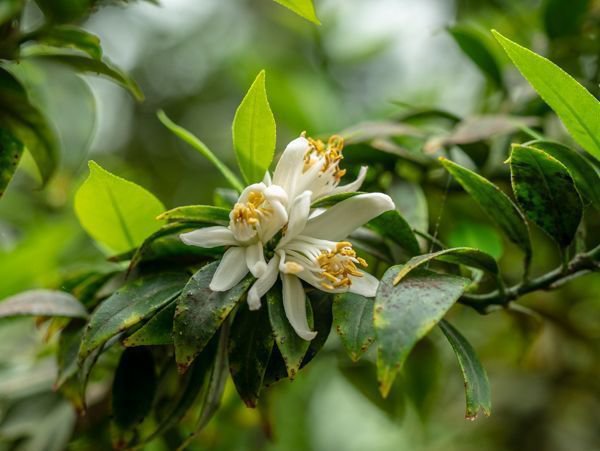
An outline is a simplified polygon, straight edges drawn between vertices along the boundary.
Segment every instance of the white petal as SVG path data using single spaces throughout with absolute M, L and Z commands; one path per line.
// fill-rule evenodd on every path
M 290 275 L 282 275 L 283 287 L 283 303 L 285 312 L 288 320 L 298 335 L 303 339 L 307 341 L 314 339 L 317 333 L 310 330 L 307 319 L 306 306 L 306 296 L 301 282 L 296 276 Z
M 268 263 L 266 269 L 260 277 L 256 281 L 250 289 L 248 293 L 247 300 L 250 310 L 256 310 L 260 308 L 261 304 L 261 299 L 271 288 L 275 284 L 279 272 L 278 268 L 279 262 L 279 256 L 275 255 Z
M 344 239 L 353 231 L 367 222 L 385 212 L 395 208 L 394 204 L 390 197 L 381 193 L 369 193 L 367 194 L 361 194 L 347 199 L 335 205 L 327 210 L 323 213 L 309 220 L 303 232 L 304 235 L 327 240 L 338 241 Z
M 237 243 L 232 232 L 227 227 L 219 226 L 212 226 L 185 233 L 179 235 L 180 239 L 186 244 L 207 248 L 211 248 L 221 246 L 227 246 L 236 245 Z
M 260 277 L 265 270 L 267 265 L 264 256 L 262 244 L 261 242 L 257 242 L 257 243 L 247 246 L 245 255 L 247 268 L 248 268 L 254 277 Z
M 210 284 L 210 289 L 214 291 L 227 291 L 239 283 L 245 276 L 248 272 L 245 257 L 245 248 L 241 247 L 232 247 L 225 252 L 221 261 L 216 271 Z
M 337 194 L 358 191 L 362 185 L 366 176 L 368 168 L 367 166 L 362 166 L 359 172 L 359 175 L 355 181 L 345 185 L 336 187 L 330 194 L 332 195 Z
M 296 182 L 298 178 L 302 173 L 304 161 L 304 156 L 309 148 L 308 140 L 303 137 L 299 137 L 289 143 L 280 158 L 273 175 L 273 183 L 284 188 L 284 189 L 292 199 L 294 196 Z
M 310 211 L 311 197 L 312 193 L 309 191 L 305 191 L 295 199 L 291 207 L 288 220 L 288 225 L 285 234 L 278 244 L 278 248 L 283 246 L 301 233 L 306 225 Z
M 253 192 L 257 192 L 264 193 L 267 187 L 264 183 L 255 183 L 248 186 L 243 190 L 238 199 L 238 203 L 243 203 L 247 202 L 250 193 Z
M 280 186 L 272 184 L 265 189 L 264 194 L 268 201 L 277 201 L 287 206 L 288 196 L 285 190 Z
M 363 272 L 363 277 L 357 277 L 351 276 L 350 278 L 352 283 L 348 291 L 367 297 L 374 297 L 376 293 L 377 289 L 379 285 L 379 280 L 375 277 L 369 273 Z
M 266 185 L 268 187 L 272 184 L 272 180 L 269 171 L 266 171 L 265 175 L 263 178 L 262 183 Z
M 260 228 L 261 226 L 260 234 L 260 238 L 263 243 L 266 243 L 274 237 L 288 221 L 288 214 L 284 205 L 278 201 L 271 201 L 270 204 L 272 210 L 272 214 L 265 219 L 261 221 Z

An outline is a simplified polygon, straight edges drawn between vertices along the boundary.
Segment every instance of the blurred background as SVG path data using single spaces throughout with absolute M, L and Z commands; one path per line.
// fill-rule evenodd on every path
M 31 91 L 36 102 L 53 119 L 63 147 L 61 170 L 43 191 L 33 163 L 26 157 L 0 204 L 0 298 L 34 287 L 59 287 L 63 276 L 74 269 L 110 265 L 78 225 L 72 206 L 73 194 L 87 175 L 87 160 L 94 159 L 111 172 L 140 184 L 157 195 L 168 209 L 179 205 L 211 203 L 214 189 L 225 184 L 221 177 L 202 157 L 167 131 L 156 118 L 158 108 L 202 139 L 221 158 L 235 168 L 230 126 L 236 107 L 259 70 L 266 69 L 268 96 L 277 122 L 278 150 L 305 129 L 311 136 L 333 134 L 361 122 L 400 117 L 408 112 L 441 110 L 460 118 L 489 113 L 516 113 L 538 116 L 555 136 L 562 137 L 562 128 L 511 67 L 489 34 L 491 27 L 559 63 L 598 96 L 600 79 L 600 2 L 580 0 L 314 0 L 322 26 L 316 27 L 269 0 L 161 0 L 159 6 L 144 2 L 100 7 L 83 23 L 86 29 L 100 36 L 107 58 L 136 78 L 147 98 L 140 104 L 119 86 L 102 79 L 78 76 L 58 66 L 23 61 L 12 68 Z M 593 274 L 550 293 L 535 293 L 523 301 L 546 317 L 545 322 L 505 312 L 484 316 L 458 306 L 449 317 L 474 344 L 488 372 L 493 393 L 493 415 L 472 422 L 464 419 L 464 391 L 460 372 L 451 349 L 435 330 L 413 353 L 389 400 L 379 400 L 371 355 L 363 364 L 351 365 L 333 333 L 323 354 L 293 382 L 283 381 L 263 393 L 262 405 L 257 411 L 244 408 L 229 385 L 222 410 L 197 441 L 197 449 L 230 450 L 540 450 L 600 450 L 600 278 Z M 76 420 L 74 411 L 50 390 L 54 377 L 51 341 L 41 348 L 44 332 L 29 319 L 0 322 L 0 449 L 63 450 L 74 428 L 78 433 L 68 449 L 106 449 L 88 428 L 95 418 Z M 446 200 L 442 187 L 425 179 L 411 180 L 410 172 L 384 161 L 401 181 L 420 182 L 398 188 L 406 213 L 452 245 L 478 245 L 499 257 L 509 279 L 519 264 L 518 252 L 505 242 L 466 196 L 457 191 Z M 479 34 L 504 71 L 503 86 L 496 86 L 463 52 L 447 29 L 457 24 Z M 535 230 L 535 269 L 546 270 L 559 262 L 551 242 Z M 508 149 L 508 139 L 485 143 L 503 155 Z M 25 19 L 34 28 L 41 15 L 32 5 Z M 170 450 L 168 437 L 147 447 L 152 450 Z M 581 10 L 572 24 L 562 10 Z M 499 169 L 497 178 L 506 180 L 506 172 Z

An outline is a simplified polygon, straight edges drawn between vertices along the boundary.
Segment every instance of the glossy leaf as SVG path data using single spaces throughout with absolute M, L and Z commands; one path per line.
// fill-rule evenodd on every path
M 316 15 L 315 10 L 313 3 L 313 0 L 273 0 L 282 5 L 304 18 L 317 25 L 321 25 Z
M 23 144 L 10 133 L 7 130 L 0 128 L 0 198 L 1 198 L 8 184 L 12 178 L 17 168 L 24 150 Z
M 58 139 L 52 127 L 42 113 L 31 102 L 25 89 L 13 75 L 0 67 L 0 127 L 7 130 L 29 150 L 37 166 L 44 183 L 48 181 L 55 171 L 58 163 L 59 153 Z
M 74 297 L 68 293 L 61 291 L 39 289 L 35 290 L 27 291 L 12 296 L 0 301 L 0 317 L 25 316 L 59 317 L 82 318 L 87 318 L 88 315 L 85 307 Z
M 550 107 L 555 111 L 575 141 L 596 158 L 600 160 L 600 102 L 570 75 L 549 60 L 511 41 L 497 32 L 493 31 L 495 36 L 522 74 Z
M 159 215 L 157 219 L 169 222 L 197 222 L 220 225 L 229 225 L 229 216 L 230 210 L 224 208 L 201 205 L 195 205 L 193 206 L 184 206 L 175 208 L 167 211 Z
M 385 212 L 372 220 L 366 226 L 382 236 L 389 239 L 400 246 L 411 256 L 420 254 L 420 249 L 419 244 L 411 227 L 397 210 Z
M 564 165 L 554 158 L 540 150 L 530 147 L 514 145 L 511 153 L 510 162 L 513 188 L 517 200 L 528 218 L 536 224 L 562 247 L 566 247 L 572 242 L 582 217 L 582 204 L 572 179 Z
M 89 163 L 90 175 L 76 193 L 75 200 L 75 211 L 82 226 L 92 237 L 115 253 L 125 252 L 140 245 L 146 237 L 160 228 L 161 223 L 155 217 L 164 211 L 164 207 L 160 201 L 148 191 L 136 184 L 119 177 L 107 171 L 91 160 Z
M 276 344 L 284 360 L 289 379 L 294 379 L 298 372 L 311 342 L 302 339 L 296 333 L 290 324 L 286 316 L 284 309 L 281 285 L 279 283 L 267 293 L 267 303 L 270 322 Z M 306 301 L 308 323 L 311 328 L 314 324 L 312 310 L 310 303 Z
M 479 205 L 490 218 L 500 227 L 510 240 L 522 249 L 525 253 L 529 261 L 531 254 L 531 245 L 528 227 L 522 214 L 518 209 L 510 198 L 495 185 L 483 177 L 446 159 L 441 159 L 441 162 L 444 166 Z
M 102 58 L 102 49 L 100 44 L 100 40 L 96 35 L 92 34 L 81 28 L 64 24 L 63 26 L 55 26 L 48 29 L 49 30 L 37 38 L 37 42 L 56 47 L 63 47 L 76 49 L 84 52 L 92 58 L 99 60 Z
M 258 75 L 236 111 L 232 126 L 234 146 L 238 163 L 245 180 L 248 183 L 260 182 L 263 178 L 270 165 L 274 155 L 276 140 L 276 127 L 274 118 L 268 101 L 265 84 L 265 71 L 263 70 Z
M 580 194 L 586 198 L 594 204 L 596 208 L 600 208 L 600 175 L 587 160 L 573 149 L 559 143 L 548 141 L 534 141 L 526 144 L 529 147 L 533 147 L 546 153 L 553 157 L 566 167 L 574 182 Z
M 160 273 L 147 276 L 131 282 L 114 292 L 110 297 L 103 301 L 93 313 L 85 330 L 79 353 L 80 362 L 105 343 L 111 338 L 142 322 L 147 318 L 152 316 L 176 297 L 180 293 L 188 278 L 187 274 L 173 273 Z
M 470 343 L 448 322 L 441 320 L 439 326 L 450 343 L 456 355 L 463 375 L 466 398 L 466 419 L 475 419 L 481 409 L 486 416 L 491 415 L 491 396 L 489 383 L 487 374 Z
M 173 320 L 177 303 L 173 301 L 158 312 L 145 324 L 139 329 L 125 339 L 123 343 L 126 347 L 146 346 L 169 345 L 173 344 L 172 329 L 173 331 Z
M 250 275 L 227 292 L 215 292 L 210 289 L 209 285 L 216 270 L 219 262 L 214 262 L 205 266 L 191 278 L 178 299 L 173 324 L 173 333 L 177 363 L 181 372 L 186 371 L 196 357 L 204 348 L 236 305 L 241 302 L 253 279 Z
M 336 294 L 333 299 L 333 325 L 352 361 L 356 362 L 368 349 L 375 340 L 375 331 L 373 323 L 373 318 L 374 300 L 360 295 L 347 292 L 349 293 Z
M 414 257 L 404 264 L 394 279 L 393 284 L 396 285 L 412 271 L 433 260 L 439 260 L 475 268 L 483 270 L 493 275 L 497 275 L 499 270 L 495 259 L 489 255 L 477 249 L 465 247 L 446 249 L 436 252 L 422 255 Z
M 403 363 L 416 342 L 425 336 L 443 317 L 450 308 L 459 298 L 470 281 L 463 277 L 447 274 L 443 274 L 421 269 L 413 271 L 397 285 L 393 286 L 393 281 L 401 267 L 395 266 L 388 269 L 382 279 L 375 299 L 374 322 L 378 346 L 377 360 L 379 387 L 382 396 L 387 396 L 394 380 Z
M 263 307 L 255 311 L 251 311 L 243 304 L 238 311 L 232 324 L 229 339 L 229 365 L 232 378 L 237 391 L 241 398 L 248 407 L 256 407 L 263 382 L 266 369 L 270 358 L 274 343 L 267 309 Z
M 333 299 L 333 295 L 319 290 L 307 290 L 307 296 L 312 313 L 313 321 L 313 329 L 318 335 L 311 341 L 302 362 L 301 368 L 307 365 L 317 354 L 324 346 L 331 332 L 333 321 L 332 309 Z M 310 319 L 310 311 L 309 316 Z

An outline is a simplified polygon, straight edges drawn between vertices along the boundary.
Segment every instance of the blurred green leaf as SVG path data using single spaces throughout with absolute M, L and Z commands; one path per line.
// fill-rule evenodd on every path
M 320 25 L 320 22 L 317 17 L 313 3 L 313 0 L 273 0 L 282 5 L 304 18 L 317 25 Z
M 297 335 L 286 316 L 283 304 L 282 289 L 280 284 L 276 284 L 267 294 L 267 303 L 270 322 L 276 345 L 280 352 L 283 358 L 289 379 L 294 379 L 298 372 L 309 347 L 310 342 L 303 339 Z M 314 324 L 312 308 L 310 303 L 306 301 L 308 324 L 312 328 Z
M 489 382 L 486 372 L 470 343 L 451 324 L 444 320 L 440 320 L 439 326 L 450 343 L 456 355 L 463 375 L 466 398 L 466 418 L 472 420 L 476 418 L 480 410 L 488 417 L 491 413 L 491 398 Z
M 3 0 L 0 4 L 0 26 L 7 22 L 14 17 L 15 17 L 18 12 L 23 8 L 24 4 L 24 0 Z
M 23 144 L 10 133 L 7 130 L 0 128 L 0 198 L 1 198 L 8 184 L 12 178 L 16 170 L 22 155 L 24 149 Z
M 91 8 L 94 0 L 36 0 L 36 2 L 49 20 L 61 23 L 71 22 L 81 18 L 87 14 Z
M 220 262 L 214 262 L 203 267 L 189 280 L 177 302 L 173 326 L 173 334 L 175 347 L 176 361 L 181 372 L 186 371 L 196 357 L 204 348 L 231 312 L 242 300 L 253 279 L 250 275 L 230 290 L 223 292 L 214 292 L 208 287 Z
M 245 180 L 248 183 L 260 182 L 263 178 L 270 165 L 273 158 L 276 144 L 276 124 L 268 101 L 265 84 L 265 71 L 263 70 L 258 75 L 236 111 L 232 126 L 234 146 L 238 163 Z
M 24 144 L 34 159 L 45 184 L 54 173 L 58 164 L 59 152 L 58 140 L 54 131 L 45 117 L 31 102 L 25 89 L 17 79 L 7 71 L 0 67 L 0 127 L 6 129 L 15 137 Z
M 164 211 L 162 203 L 148 191 L 136 184 L 119 177 L 107 171 L 93 161 L 89 162 L 90 175 L 76 193 L 74 206 L 78 218 L 83 228 L 97 241 L 116 253 L 128 251 L 140 245 L 146 237 L 160 228 L 161 224 L 155 217 Z
M 480 69 L 482 73 L 498 87 L 502 89 L 503 85 L 502 74 L 496 58 L 484 42 L 483 37 L 477 32 L 471 28 L 463 25 L 456 25 L 449 28 L 448 31 L 465 55 L 470 58 L 473 63 Z
M 73 48 L 84 52 L 94 59 L 99 60 L 102 58 L 102 50 L 100 40 L 96 35 L 92 34 L 81 28 L 67 25 L 50 27 L 46 32 L 37 37 L 36 41 L 40 43 L 55 47 Z
M 86 327 L 79 352 L 79 363 L 82 364 L 83 360 L 113 337 L 142 322 L 147 318 L 152 316 L 163 307 L 179 295 L 188 278 L 187 274 L 175 273 L 159 273 L 140 278 L 125 285 L 101 303 L 99 307 L 94 311 Z
M 313 329 L 318 335 L 311 341 L 302 362 L 301 368 L 307 365 L 322 349 L 330 335 L 333 322 L 332 307 L 333 299 L 333 295 L 319 290 L 308 290 L 306 294 L 309 302 L 312 313 L 313 321 Z M 310 310 L 308 316 L 310 319 Z
M 463 220 L 454 220 L 449 228 L 445 242 L 451 247 L 469 247 L 478 249 L 490 255 L 498 261 L 503 255 L 503 240 L 496 228 L 491 225 L 474 221 L 470 217 Z
M 139 329 L 125 339 L 123 343 L 126 347 L 147 346 L 168 345 L 173 344 L 172 329 L 173 331 L 173 320 L 176 306 L 176 302 L 174 301 L 164 307 L 159 311 L 145 324 Z
M 223 225 L 225 226 L 229 224 L 229 209 L 217 207 L 200 205 L 196 205 L 192 206 L 184 206 L 175 208 L 167 211 L 159 215 L 157 219 L 169 222 L 196 222 Z
M 479 205 L 490 218 L 500 227 L 510 240 L 518 246 L 525 252 L 527 261 L 531 259 L 531 245 L 528 227 L 522 214 L 518 209 L 510 198 L 495 185 L 483 177 L 446 159 L 441 159 L 441 163 Z
M 59 317 L 86 318 L 88 315 L 86 309 L 78 300 L 68 293 L 61 291 L 38 289 L 17 294 L 0 301 L 0 317 L 25 316 Z
M 382 236 L 389 239 L 400 246 L 411 256 L 416 255 L 420 253 L 420 247 L 415 235 L 410 226 L 403 217 L 397 210 L 385 212 L 369 222 L 366 226 Z
M 267 309 L 263 307 L 253 312 L 246 306 L 242 305 L 236 314 L 231 327 L 228 346 L 229 352 L 228 357 L 231 376 L 238 393 L 246 405 L 251 408 L 256 407 L 262 386 L 265 373 L 272 352 L 274 341 Z
M 393 280 L 403 266 L 393 266 L 387 270 L 381 280 L 375 300 L 374 322 L 378 346 L 377 360 L 379 387 L 382 396 L 386 397 L 398 372 L 409 353 L 418 340 L 422 338 L 442 319 L 444 315 L 459 298 L 470 281 L 465 278 L 453 275 L 437 273 L 421 269 L 412 272 L 397 285 L 393 286 Z
M 84 321 L 72 321 L 61 331 L 58 342 L 57 357 L 58 372 L 54 386 L 55 390 L 59 389 L 66 383 L 68 379 L 73 377 L 77 371 L 77 358 L 84 327 Z
M 587 10 L 591 0 L 571 0 L 567 1 L 561 0 L 545 0 L 543 10 L 543 22 L 547 35 L 551 38 L 557 38 L 577 34 Z
M 437 252 L 416 256 L 412 258 L 406 263 L 401 268 L 393 282 L 395 285 L 399 283 L 412 271 L 433 260 L 439 260 L 451 263 L 463 265 L 483 270 L 493 275 L 497 275 L 499 270 L 496 262 L 494 258 L 488 254 L 477 249 L 462 247 L 457 248 L 445 249 Z
M 566 247 L 572 242 L 582 217 L 583 211 L 582 203 L 573 181 L 565 166 L 553 157 L 540 150 L 530 147 L 514 145 L 510 157 L 511 177 L 516 199 L 528 218 L 543 230 L 562 247 Z
M 580 194 L 589 200 L 596 208 L 600 208 L 600 175 L 587 160 L 573 149 L 559 143 L 548 141 L 537 141 L 529 142 L 524 145 L 535 148 L 548 154 L 556 159 L 566 167 L 574 182 Z
M 356 362 L 367 351 L 369 347 L 375 340 L 375 332 L 373 322 L 373 316 L 374 300 L 360 295 L 348 292 L 349 293 L 336 294 L 333 299 L 333 325 L 352 361 Z
M 511 41 L 495 31 L 494 34 L 518 69 L 544 100 L 558 115 L 573 138 L 589 153 L 600 160 L 600 102 L 588 91 L 571 76 L 549 60 Z
M 402 180 L 395 180 L 389 188 L 388 193 L 394 202 L 396 208 L 409 224 L 413 228 L 422 232 L 427 232 L 429 225 L 429 216 L 427 199 L 420 185 Z

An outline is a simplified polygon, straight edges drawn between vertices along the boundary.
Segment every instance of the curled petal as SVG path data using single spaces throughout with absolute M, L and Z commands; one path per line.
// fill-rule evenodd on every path
M 237 243 L 232 232 L 227 227 L 219 226 L 211 226 L 213 227 L 208 227 L 181 234 L 179 236 L 183 243 L 190 245 L 206 248 L 211 248 L 221 246 L 229 246 L 236 245 Z
M 308 323 L 306 309 L 306 296 L 299 278 L 293 275 L 282 275 L 283 289 L 283 301 L 284 309 L 287 318 L 297 334 L 303 339 L 307 341 L 314 339 L 317 333 L 310 330 Z
M 389 196 L 381 193 L 370 193 L 366 194 L 361 194 L 347 199 L 339 203 L 328 209 L 323 213 L 309 220 L 302 234 L 316 238 L 335 241 L 339 241 L 345 238 L 354 230 L 383 213 L 395 208 L 393 201 Z
M 379 280 L 375 277 L 369 273 L 363 272 L 362 277 L 358 277 L 352 276 L 350 278 L 352 283 L 350 286 L 348 291 L 367 297 L 375 297 L 377 289 L 379 285 Z
M 245 277 L 248 272 L 245 256 L 245 248 L 241 247 L 232 247 L 225 252 L 209 286 L 212 291 L 227 291 L 236 285 Z
M 256 310 L 260 308 L 261 304 L 261 299 L 276 282 L 278 274 L 279 256 L 275 255 L 269 262 L 264 272 L 251 287 L 248 293 L 247 300 L 250 310 Z
M 284 188 L 284 189 L 292 199 L 295 197 L 296 184 L 298 179 L 302 173 L 304 162 L 304 156 L 309 148 L 309 141 L 303 137 L 299 137 L 289 143 L 279 160 L 273 175 L 273 183 Z
M 257 243 L 247 246 L 245 255 L 247 268 L 248 268 L 254 277 L 260 277 L 265 270 L 267 266 L 264 256 L 262 244 L 261 242 L 257 242 Z
M 348 184 L 341 186 L 336 187 L 330 194 L 332 195 L 350 192 L 354 192 L 359 190 L 363 183 L 367 173 L 368 167 L 366 166 L 362 166 L 359 172 L 359 174 L 356 180 Z
M 309 218 L 312 191 L 305 191 L 295 199 L 291 207 L 289 215 L 288 224 L 285 234 L 278 244 L 278 248 L 283 246 L 302 232 Z

